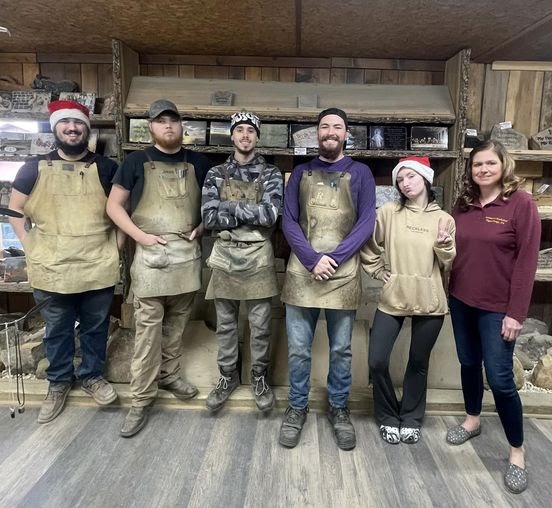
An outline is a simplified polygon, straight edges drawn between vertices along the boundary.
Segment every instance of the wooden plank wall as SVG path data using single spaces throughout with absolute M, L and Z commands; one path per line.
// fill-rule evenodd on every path
M 444 61 L 343 58 L 249 57 L 233 56 L 140 55 L 140 74 L 147 76 L 164 76 L 190 78 L 228 79 L 349 84 L 393 84 L 416 85 L 440 85 L 444 83 Z M 11 76 L 18 82 L 29 87 L 37 72 L 54 80 L 68 79 L 76 81 L 83 91 L 96 92 L 99 98 L 112 94 L 112 56 L 108 54 L 64 54 L 0 53 L 0 76 Z
M 192 56 L 172 55 L 140 55 L 141 75 L 215 79 L 237 79 L 275 81 L 347 84 L 402 84 L 441 85 L 444 81 L 444 70 L 445 62 L 434 61 L 377 59 L 349 58 L 244 57 Z
M 98 97 L 107 97 L 113 93 L 112 60 L 112 54 L 57 54 L 13 53 L 0 53 L 0 77 L 11 77 L 18 83 L 29 87 L 38 73 L 55 81 L 67 79 L 77 82 L 83 91 L 96 93 Z
M 493 71 L 490 64 L 470 63 L 470 80 L 467 119 L 468 127 L 476 128 L 487 136 L 495 123 L 506 121 L 511 121 L 515 129 L 530 137 L 546 128 L 552 127 L 552 72 L 521 70 L 503 70 Z

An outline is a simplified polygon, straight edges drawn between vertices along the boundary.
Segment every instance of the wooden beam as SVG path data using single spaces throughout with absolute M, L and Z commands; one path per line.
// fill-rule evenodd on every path
M 286 67 L 293 68 L 298 67 L 321 68 L 329 68 L 331 65 L 331 58 L 287 57 L 251 56 L 227 56 L 205 55 L 156 55 L 144 54 L 140 56 L 140 64 L 178 65 L 230 66 L 255 67 Z
M 112 54 L 93 54 L 77 53 L 73 54 L 61 53 L 38 53 L 36 62 L 41 63 L 96 63 L 102 63 L 111 64 L 113 59 Z
M 542 71 L 547 72 L 552 71 L 552 62 L 534 61 L 494 61 L 491 67 L 493 71 L 502 70 L 529 71 Z
M 0 53 L 0 63 L 19 63 L 23 64 L 28 63 L 36 63 L 36 53 Z

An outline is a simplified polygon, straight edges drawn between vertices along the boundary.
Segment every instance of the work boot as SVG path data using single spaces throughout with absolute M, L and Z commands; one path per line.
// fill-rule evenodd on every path
M 170 383 L 166 383 L 160 382 L 158 384 L 159 388 L 161 388 L 172 393 L 175 397 L 181 400 L 186 400 L 190 399 L 194 397 L 198 394 L 198 388 L 192 384 L 185 382 L 182 378 L 178 378 Z
M 265 381 L 266 371 L 261 372 L 259 373 L 252 369 L 252 388 L 254 393 L 256 405 L 259 410 L 263 412 L 271 410 L 274 405 L 274 395 L 269 385 Z
M 142 429 L 143 429 L 147 422 L 150 409 L 152 405 L 140 407 L 132 406 L 127 415 L 121 428 L 120 433 L 121 436 L 126 438 L 131 437 L 138 433 Z
M 42 404 L 37 420 L 38 424 L 44 424 L 52 421 L 62 412 L 68 395 L 71 389 L 73 382 L 49 382 L 48 392 Z
M 218 410 L 223 407 L 233 391 L 240 385 L 239 377 L 237 369 L 227 373 L 221 370 L 221 374 L 216 386 L 209 394 L 206 400 L 206 406 L 208 410 L 213 412 Z
M 279 442 L 283 447 L 292 448 L 296 447 L 300 439 L 301 432 L 307 417 L 308 407 L 301 409 L 295 409 L 289 406 L 286 410 L 282 424 L 280 429 Z
M 103 406 L 109 405 L 117 399 L 117 394 L 111 384 L 101 376 L 92 377 L 84 379 L 81 384 L 81 389 L 86 393 L 90 395 L 98 405 Z
M 356 445 L 356 437 L 355 430 L 350 419 L 350 412 L 347 407 L 339 408 L 335 408 L 330 405 L 328 414 L 328 418 L 333 427 L 334 432 L 338 447 L 343 450 L 352 450 Z

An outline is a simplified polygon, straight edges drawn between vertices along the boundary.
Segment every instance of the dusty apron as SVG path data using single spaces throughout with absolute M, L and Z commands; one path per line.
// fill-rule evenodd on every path
M 107 288 L 116 284 L 119 279 L 119 260 L 115 229 L 105 210 L 107 199 L 99 178 L 97 166 L 93 159 L 85 163 L 61 160 L 53 161 L 47 157 L 38 164 L 38 179 L 24 207 L 24 212 L 34 223 L 24 242 L 29 280 L 32 287 L 46 291 L 67 294 Z
M 274 256 L 270 237 L 273 229 L 245 226 L 218 232 L 211 254 L 206 263 L 212 270 L 212 274 L 206 294 L 206 299 L 222 298 L 236 300 L 246 300 L 267 298 L 278 294 L 278 288 L 274 264 Z M 261 181 L 266 165 L 254 181 L 248 182 L 230 179 L 226 170 L 224 181 L 220 193 L 220 201 L 240 201 L 249 204 L 258 204 L 262 201 L 263 187 Z
M 198 239 L 188 240 L 189 233 L 200 224 L 200 206 L 201 194 L 195 175 L 194 166 L 187 162 L 186 151 L 183 162 L 177 164 L 157 161 L 153 162 L 146 150 L 148 162 L 144 163 L 144 186 L 141 198 L 131 217 L 134 223 L 145 232 L 163 237 L 168 244 L 156 244 L 148 246 L 137 244 L 133 262 L 130 270 L 133 294 L 140 298 L 168 296 L 196 291 L 201 287 L 201 247 Z
M 300 184 L 300 212 L 299 223 L 302 230 L 314 250 L 323 253 L 331 253 L 350 232 L 356 221 L 356 211 L 352 198 L 350 186 L 351 175 L 344 170 L 340 173 L 309 169 L 302 176 Z M 329 280 L 321 281 L 314 279 L 312 273 L 307 270 L 293 252 L 287 265 L 286 277 L 281 298 L 283 302 L 297 306 L 350 310 L 357 309 L 360 302 L 361 290 L 360 267 L 359 255 L 357 254 L 339 266 L 335 273 Z

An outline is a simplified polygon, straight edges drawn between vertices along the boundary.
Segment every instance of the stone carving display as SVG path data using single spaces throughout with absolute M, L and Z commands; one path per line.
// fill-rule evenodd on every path
M 530 148 L 537 150 L 552 150 L 552 128 L 548 128 L 538 133 L 533 135 L 530 140 Z
M 549 348 L 546 353 L 546 354 L 542 356 L 535 367 L 531 378 L 531 382 L 536 386 L 550 390 L 552 390 L 552 348 Z
M 512 128 L 505 128 L 500 124 L 495 124 L 491 132 L 490 138 L 500 142 L 509 150 L 528 150 L 528 141 L 526 136 Z

